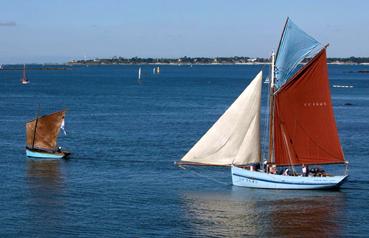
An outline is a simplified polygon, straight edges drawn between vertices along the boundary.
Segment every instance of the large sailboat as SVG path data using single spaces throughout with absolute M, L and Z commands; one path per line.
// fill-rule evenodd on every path
M 268 152 L 262 154 L 261 147 L 260 124 L 262 77 L 262 71 L 257 75 L 237 99 L 208 131 L 177 164 L 185 165 L 230 166 L 233 185 L 247 187 L 281 189 L 329 189 L 339 187 L 347 178 L 347 164 L 340 143 L 334 115 L 330 93 L 326 55 L 326 47 L 321 44 L 303 31 L 288 18 L 280 40 L 277 55 L 272 54 L 271 71 L 269 93 L 269 132 L 266 136 L 269 141 Z M 345 164 L 346 168 L 341 175 L 334 175 L 323 170 L 321 165 L 332 165 Z M 305 59 L 309 60 L 304 66 L 299 65 Z
M 65 111 L 59 111 L 51 114 L 38 117 L 30 122 L 26 123 L 26 153 L 27 157 L 46 159 L 59 159 L 64 158 L 70 155 L 70 152 L 64 151 L 57 144 L 57 139 L 61 128 L 65 134 L 64 127 L 64 123 Z

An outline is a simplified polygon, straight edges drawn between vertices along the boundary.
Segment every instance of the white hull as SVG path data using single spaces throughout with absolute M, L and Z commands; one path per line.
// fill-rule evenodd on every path
M 346 175 L 342 176 L 320 177 L 312 177 L 292 176 L 288 176 L 268 174 L 263 172 L 252 171 L 241 168 L 234 166 L 233 165 L 231 169 L 232 175 L 232 181 L 233 185 L 237 186 L 254 188 L 277 189 L 328 189 L 337 188 L 345 181 L 348 176 Z

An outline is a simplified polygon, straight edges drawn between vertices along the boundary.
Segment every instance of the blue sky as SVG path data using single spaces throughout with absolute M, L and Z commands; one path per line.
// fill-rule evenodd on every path
M 289 15 L 295 23 L 322 43 L 330 43 L 328 57 L 369 56 L 369 1 L 311 0 L 300 1 L 292 0 L 256 0 L 252 1 L 240 0 L 127 0 L 52 0 L 48 1 L 38 0 L 1 0 L 0 11 L 0 63 L 63 62 L 73 59 L 120 56 L 127 57 L 137 56 L 142 57 L 221 56 L 239 56 L 268 57 L 272 50 L 276 49 L 285 19 Z

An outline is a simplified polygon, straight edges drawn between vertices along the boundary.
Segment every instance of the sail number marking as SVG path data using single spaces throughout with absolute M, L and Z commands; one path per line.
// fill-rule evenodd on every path
M 306 107 L 310 107 L 312 106 L 314 107 L 318 107 L 327 106 L 327 103 L 325 102 L 308 102 L 304 103 L 305 108 Z

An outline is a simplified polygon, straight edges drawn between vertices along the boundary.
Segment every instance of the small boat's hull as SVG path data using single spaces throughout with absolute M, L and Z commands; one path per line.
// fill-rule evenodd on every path
M 27 149 L 26 148 L 26 153 L 27 157 L 39 159 L 61 159 L 66 157 L 71 153 L 62 152 L 58 152 L 52 153 L 40 151 L 35 151 Z
M 277 189 L 329 189 L 338 188 L 345 181 L 348 176 L 338 176 L 316 177 L 290 176 L 277 175 L 265 173 L 264 172 L 252 171 L 234 166 L 233 165 L 231 169 L 232 175 L 232 179 L 233 185 L 238 186 L 254 188 Z

